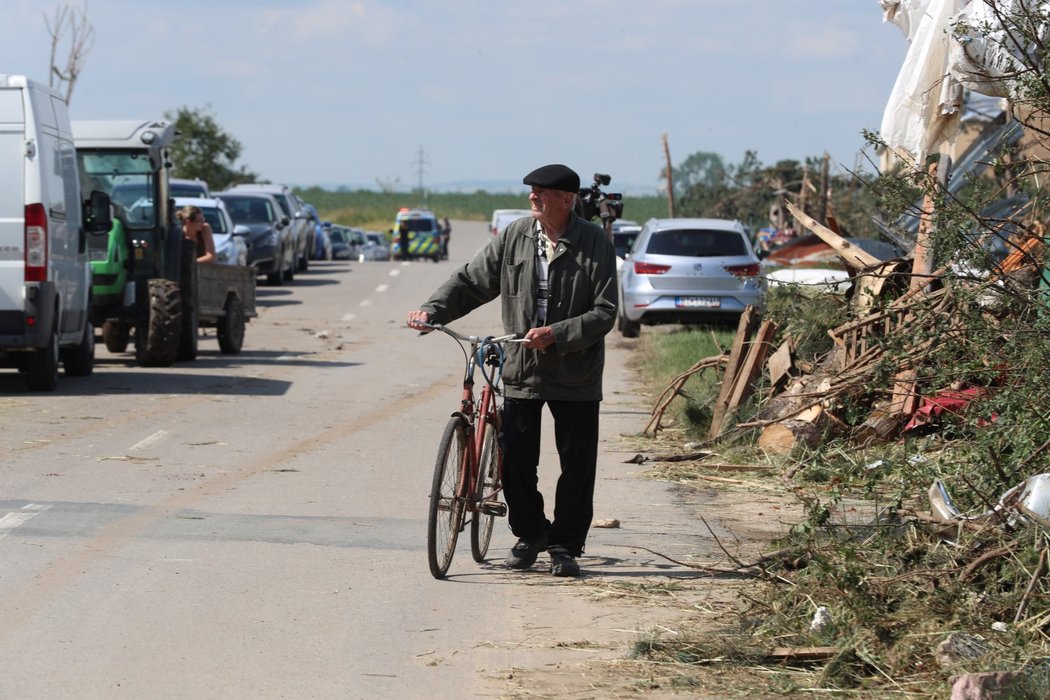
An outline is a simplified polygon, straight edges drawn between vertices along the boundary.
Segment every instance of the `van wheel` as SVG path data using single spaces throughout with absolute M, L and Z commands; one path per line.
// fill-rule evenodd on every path
M 32 390 L 45 391 L 54 390 L 57 385 L 59 366 L 59 345 L 57 327 L 52 330 L 50 339 L 47 345 L 30 354 L 25 365 L 26 374 L 25 379 L 27 387 Z
M 111 321 L 105 321 L 102 328 L 102 336 L 105 346 L 110 353 L 122 353 L 126 351 L 130 340 L 130 329 L 129 325 L 123 323 Z
M 62 351 L 63 366 L 66 376 L 89 376 L 93 373 L 95 342 L 94 325 L 89 321 L 85 324 L 84 335 L 81 342 L 77 345 Z
M 245 319 L 243 306 L 239 299 L 231 295 L 227 300 L 224 306 L 224 316 L 217 321 L 217 334 L 220 350 L 225 354 L 238 354 L 242 348 L 245 331 Z

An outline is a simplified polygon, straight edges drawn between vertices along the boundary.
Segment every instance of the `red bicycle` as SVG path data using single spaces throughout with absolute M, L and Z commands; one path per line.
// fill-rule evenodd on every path
M 439 324 L 428 324 L 428 328 L 442 332 L 457 340 L 464 354 L 465 369 L 460 407 L 451 416 L 440 441 L 434 472 L 429 505 L 427 543 L 430 571 L 435 578 L 444 578 L 453 558 L 459 534 L 469 521 L 472 557 L 479 563 L 485 561 L 496 517 L 506 516 L 507 506 L 500 499 L 502 489 L 501 478 L 502 452 L 498 442 L 502 411 L 500 400 L 505 342 L 522 342 L 514 335 L 495 337 L 463 336 Z M 480 396 L 476 400 L 474 375 L 479 366 L 484 380 Z

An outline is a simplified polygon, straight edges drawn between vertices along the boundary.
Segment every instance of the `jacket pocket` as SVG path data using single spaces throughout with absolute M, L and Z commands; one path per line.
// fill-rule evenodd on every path
M 582 388 L 590 387 L 600 384 L 604 366 L 604 343 L 598 343 L 584 350 L 568 353 L 557 358 L 555 366 L 549 368 L 554 372 L 557 385 L 565 387 Z
M 505 286 L 504 293 L 510 296 L 518 297 L 523 295 L 528 287 L 528 281 L 525 277 L 525 265 L 524 261 L 509 261 L 505 263 L 503 272 L 504 276 Z

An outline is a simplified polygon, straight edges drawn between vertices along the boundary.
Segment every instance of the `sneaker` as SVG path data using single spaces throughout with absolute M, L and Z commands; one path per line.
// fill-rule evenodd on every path
M 535 562 L 539 553 L 546 550 L 547 546 L 546 541 L 546 535 L 542 535 L 533 539 L 522 538 L 514 545 L 505 561 L 506 566 L 513 569 L 529 569 Z
M 548 552 L 550 556 L 550 573 L 558 577 L 576 577 L 580 575 L 580 568 L 574 556 L 570 554 L 568 550 L 561 546 L 556 545 L 549 548 Z

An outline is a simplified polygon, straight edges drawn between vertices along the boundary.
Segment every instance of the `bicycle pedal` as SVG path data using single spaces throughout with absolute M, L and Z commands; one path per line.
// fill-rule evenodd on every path
M 502 517 L 506 516 L 507 510 L 506 504 L 496 501 L 482 501 L 479 505 L 479 510 L 486 515 Z

